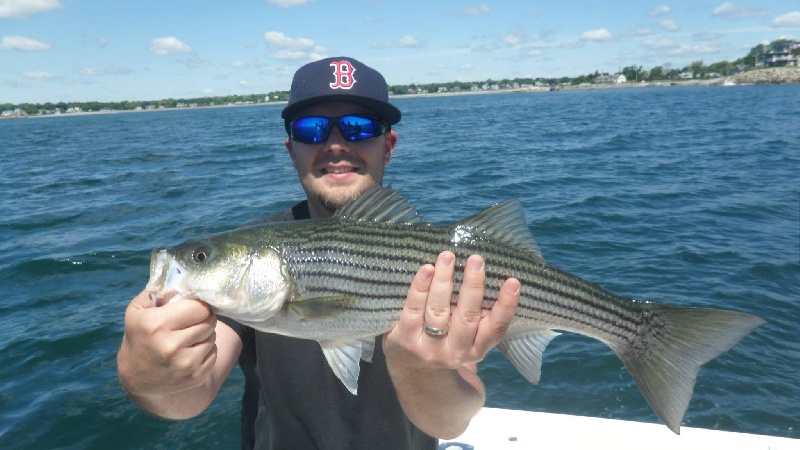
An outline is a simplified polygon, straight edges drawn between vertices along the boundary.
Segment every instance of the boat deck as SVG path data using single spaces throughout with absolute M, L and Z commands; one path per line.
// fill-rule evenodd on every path
M 663 449 L 700 450 L 716 449 L 737 450 L 800 450 L 800 440 L 780 437 L 685 427 L 681 427 L 681 435 L 676 435 L 662 424 L 646 423 L 546 413 L 490 408 L 483 408 L 474 418 L 465 433 L 453 440 L 441 440 L 439 450 L 503 450 L 510 449 L 565 450 L 605 448 L 617 450 L 659 450 Z

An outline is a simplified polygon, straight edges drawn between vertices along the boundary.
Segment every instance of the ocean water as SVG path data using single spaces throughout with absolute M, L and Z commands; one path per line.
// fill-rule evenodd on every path
M 456 220 L 510 197 L 522 199 L 530 228 L 549 262 L 625 296 L 680 305 L 734 309 L 759 315 L 768 321 L 731 350 L 703 367 L 683 425 L 800 438 L 800 126 L 800 85 L 777 86 L 679 87 L 400 99 L 395 102 L 405 113 L 397 128 L 400 140 L 385 180 L 409 195 L 421 214 L 435 223 Z M 237 368 L 211 407 L 195 419 L 173 422 L 151 417 L 130 404 L 117 383 L 115 355 L 123 333 L 123 315 L 128 302 L 147 283 L 150 249 L 230 228 L 290 206 L 303 196 L 285 149 L 279 105 L 205 109 L 0 121 L 0 397 L 0 448 L 238 448 L 241 377 Z M 653 422 L 656 418 L 619 360 L 601 343 L 575 334 L 554 339 L 545 353 L 542 380 L 537 387 L 526 382 L 502 355 L 493 350 L 480 367 L 488 392 L 488 406 Z

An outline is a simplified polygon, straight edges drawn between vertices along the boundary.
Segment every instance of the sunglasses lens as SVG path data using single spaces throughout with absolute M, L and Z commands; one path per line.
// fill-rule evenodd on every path
M 378 119 L 370 116 L 349 115 L 338 118 L 338 127 L 343 137 L 347 140 L 355 142 L 372 138 L 380 135 L 384 133 L 386 129 L 386 125 Z M 293 122 L 291 126 L 291 138 L 296 141 L 309 144 L 325 142 L 329 137 L 331 130 L 332 120 L 337 120 L 324 117 L 304 117 Z
M 374 117 L 350 115 L 351 116 L 343 116 L 339 121 L 339 126 L 343 137 L 350 141 L 357 141 L 369 139 L 375 137 L 384 133 L 385 127 L 381 121 Z
M 295 121 L 292 126 L 292 139 L 299 142 L 306 143 L 317 143 L 326 141 L 330 133 L 330 120 L 323 117 L 305 117 Z

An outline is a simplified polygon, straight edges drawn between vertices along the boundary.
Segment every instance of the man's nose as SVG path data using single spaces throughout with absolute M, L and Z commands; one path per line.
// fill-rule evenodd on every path
M 330 133 L 328 138 L 326 142 L 326 151 L 337 152 L 349 151 L 349 142 L 343 136 L 338 126 L 334 126 Z

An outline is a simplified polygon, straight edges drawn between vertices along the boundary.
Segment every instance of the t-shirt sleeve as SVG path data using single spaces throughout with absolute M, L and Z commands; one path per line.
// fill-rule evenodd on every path
M 242 342 L 246 342 L 253 332 L 252 328 L 246 326 L 230 318 L 224 316 L 218 315 L 217 318 L 219 321 L 229 326 L 240 338 Z

